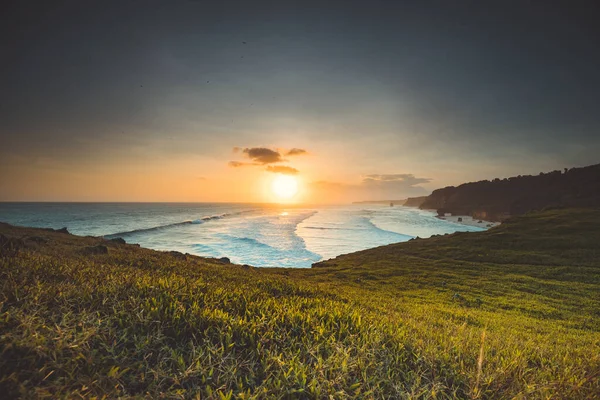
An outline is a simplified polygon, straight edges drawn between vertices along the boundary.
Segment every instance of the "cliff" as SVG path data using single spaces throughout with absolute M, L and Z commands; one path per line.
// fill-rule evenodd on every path
M 475 218 L 497 221 L 503 220 L 512 215 L 520 215 L 530 211 L 561 207 L 589 207 L 600 206 L 600 163 L 589 167 L 566 169 L 562 172 L 558 171 L 542 173 L 536 176 L 529 175 L 467 183 L 456 187 L 452 186 L 436 190 L 419 205 L 423 209 L 435 209 L 439 212 L 447 212 L 460 215 L 471 215 Z
M 423 202 L 429 197 L 427 196 L 418 196 L 420 197 L 415 197 L 409 198 L 405 201 L 403 205 L 405 206 L 412 207 L 420 207 Z

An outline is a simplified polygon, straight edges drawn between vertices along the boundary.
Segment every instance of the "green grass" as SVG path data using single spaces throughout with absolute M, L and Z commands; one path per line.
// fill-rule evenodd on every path
M 17 239 L 18 253 L 5 250 L 0 260 L 0 392 L 6 398 L 110 398 L 123 397 L 223 399 L 302 398 L 524 398 L 592 399 L 600 394 L 600 210 L 558 210 L 523 216 L 486 232 L 456 234 L 391 245 L 339 257 L 309 270 L 246 268 L 197 257 L 181 257 L 99 239 L 0 225 L 0 233 Z M 88 254 L 87 247 L 102 244 L 108 248 L 108 254 Z

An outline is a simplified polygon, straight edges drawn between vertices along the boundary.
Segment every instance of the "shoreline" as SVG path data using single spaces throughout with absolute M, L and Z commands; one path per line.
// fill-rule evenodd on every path
M 501 222 L 497 221 L 495 222 L 479 219 L 475 219 L 471 216 L 467 215 L 447 215 L 441 216 L 437 214 L 437 210 L 433 209 L 421 209 L 417 207 L 407 206 L 402 206 L 409 208 L 415 208 L 423 211 L 427 211 L 432 213 L 436 218 L 457 224 L 462 225 L 468 226 L 477 227 L 488 229 L 501 225 Z M 458 220 L 460 217 L 461 221 Z
M 475 219 L 470 216 L 463 215 L 459 215 L 443 216 L 436 215 L 436 218 L 457 224 L 488 229 L 501 225 L 501 222 L 493 222 L 479 219 Z
M 595 270 L 600 267 L 596 244 L 600 239 L 600 210 L 550 210 L 516 219 L 497 228 L 496 234 L 475 233 L 450 235 L 400 243 L 345 255 L 319 263 L 314 269 L 253 268 L 170 252 L 155 251 L 121 243 L 36 228 L 20 228 L 0 223 L 0 255 L 3 275 L 8 277 L 0 287 L 5 319 L 2 344 L 8 349 L 0 359 L 0 370 L 11 377 L 4 391 L 7 398 L 39 393 L 58 393 L 64 397 L 100 397 L 115 398 L 142 393 L 152 397 L 210 397 L 226 388 L 223 397 L 240 395 L 280 397 L 290 396 L 286 386 L 306 389 L 307 396 L 319 398 L 340 388 L 351 397 L 363 394 L 349 384 L 376 389 L 373 398 L 395 398 L 390 366 L 399 369 L 398 376 L 418 375 L 421 367 L 431 370 L 443 365 L 453 386 L 444 388 L 443 396 L 466 393 L 464 381 L 476 382 L 478 372 L 440 350 L 456 348 L 456 331 L 468 312 L 472 328 L 463 349 L 479 349 L 484 338 L 487 347 L 502 350 L 485 354 L 486 366 L 505 366 L 507 354 L 518 357 L 509 370 L 502 370 L 482 392 L 508 399 L 528 390 L 527 386 L 557 382 L 555 391 L 541 393 L 560 398 L 573 375 L 585 377 L 596 365 L 590 357 L 590 343 L 596 343 L 599 301 L 589 297 L 600 289 Z M 372 365 L 369 375 L 356 376 L 354 369 L 337 370 L 333 362 L 314 366 L 314 349 L 321 346 L 329 355 L 348 348 L 343 360 L 349 365 Z M 553 368 L 537 370 L 517 387 L 514 378 L 535 352 L 542 352 Z M 213 365 L 234 368 L 241 364 L 252 375 L 239 386 L 238 374 L 213 375 Z M 548 279 L 561 300 L 548 309 L 547 296 L 529 296 L 523 305 L 523 293 L 548 292 Z M 592 398 L 597 391 L 596 382 L 587 380 L 577 387 L 574 398 Z M 405 363 L 407 347 L 426 354 L 426 364 Z M 502 235 L 512 231 L 521 239 L 518 251 Z M 498 321 L 493 335 L 485 336 L 482 321 Z M 421 393 L 431 392 L 431 380 L 409 387 Z M 327 377 L 321 389 L 303 377 Z M 68 375 L 47 374 L 59 364 Z M 161 371 L 158 379 L 150 373 L 141 380 L 139 371 Z M 79 368 L 81 357 L 99 368 Z M 580 267 L 575 278 L 587 285 L 573 284 L 573 266 Z M 274 371 L 271 382 L 257 384 L 265 375 Z M 164 363 L 163 350 L 174 357 L 175 362 Z M 194 393 L 187 391 L 199 382 L 207 382 Z M 281 362 L 291 363 L 295 370 L 281 369 Z M 84 391 L 79 388 L 91 381 L 98 382 Z M 360 349 L 377 349 L 385 345 L 385 351 L 365 352 Z M 190 375 L 182 378 L 182 368 L 189 368 Z M 556 314 L 569 324 L 555 323 Z M 502 288 L 502 302 L 494 288 Z M 563 242 L 574 244 L 564 252 Z M 497 383 L 508 389 L 499 393 Z M 528 340 L 536 329 L 536 341 Z

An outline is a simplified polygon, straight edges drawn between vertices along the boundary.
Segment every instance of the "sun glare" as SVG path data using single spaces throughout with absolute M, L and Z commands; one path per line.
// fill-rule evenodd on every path
M 293 197 L 297 193 L 298 189 L 298 184 L 297 179 L 291 176 L 287 175 L 277 175 L 272 182 L 271 188 L 273 193 L 280 198 L 285 199 L 289 199 Z

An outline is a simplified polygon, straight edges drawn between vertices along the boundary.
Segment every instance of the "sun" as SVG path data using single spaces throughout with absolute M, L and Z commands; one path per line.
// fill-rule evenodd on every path
M 280 198 L 285 199 L 289 199 L 293 197 L 297 193 L 298 189 L 298 183 L 296 178 L 288 175 L 279 175 L 272 180 L 271 188 L 273 193 Z

